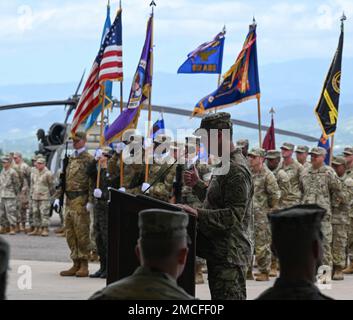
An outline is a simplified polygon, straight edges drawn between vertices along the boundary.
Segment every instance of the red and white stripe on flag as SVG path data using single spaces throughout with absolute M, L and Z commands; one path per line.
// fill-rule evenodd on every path
M 123 77 L 122 54 L 122 45 L 111 45 L 106 47 L 104 51 L 102 60 L 100 64 L 99 77 L 99 82 L 101 82 L 109 80 L 122 81 Z

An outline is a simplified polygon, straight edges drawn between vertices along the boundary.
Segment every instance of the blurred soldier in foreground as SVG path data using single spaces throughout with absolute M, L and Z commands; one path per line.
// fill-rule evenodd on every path
M 185 213 L 169 211 L 157 209 L 143 210 L 139 214 L 139 222 L 140 236 L 136 248 L 136 254 L 141 264 L 131 276 L 122 279 L 95 293 L 90 299 L 95 300 L 186 300 L 195 299 L 178 286 L 176 282 L 183 271 L 185 266 L 188 252 L 187 242 L 188 242 L 187 228 L 188 222 L 188 217 Z
M 300 183 L 300 177 L 303 170 L 303 166 L 297 161 L 292 158 L 294 150 L 294 145 L 290 143 L 284 143 L 281 147 L 281 151 L 283 160 L 280 168 L 286 172 L 290 179 L 291 191 L 286 200 L 282 201 L 283 207 L 288 207 L 300 203 L 302 195 L 299 185 Z
M 240 139 L 236 142 L 236 146 L 242 149 L 242 153 L 245 158 L 247 158 L 248 154 L 249 146 L 249 140 L 247 139 Z
M 6 287 L 7 281 L 7 271 L 9 267 L 9 263 L 10 251 L 9 246 L 5 240 L 0 237 L 0 300 L 5 300 Z
M 73 141 L 74 153 L 69 159 L 68 165 L 65 172 L 66 178 L 65 193 L 66 197 L 65 218 L 65 229 L 67 242 L 71 252 L 70 256 L 73 261 L 73 266 L 68 270 L 60 272 L 60 276 L 68 276 L 87 277 L 89 273 L 88 268 L 88 262 L 90 247 L 90 236 L 89 232 L 90 220 L 89 212 L 93 206 L 93 190 L 92 181 L 87 174 L 87 169 L 94 159 L 86 150 L 85 146 L 86 142 L 86 134 L 83 132 L 78 132 L 72 137 Z M 56 195 L 56 199 L 54 203 L 54 207 L 59 207 L 61 203 L 59 199 L 64 189 L 59 189 Z
M 252 177 L 245 158 L 242 154 L 241 149 L 234 146 L 232 138 L 233 134 L 232 122 L 229 113 L 221 112 L 214 114 L 209 114 L 202 119 L 200 127 L 207 132 L 208 138 L 202 136 L 201 140 L 207 148 L 208 153 L 222 154 L 222 146 L 229 149 L 230 153 L 222 156 L 222 169 L 228 167 L 228 171 L 222 174 L 220 165 L 216 176 L 214 170 L 208 187 L 201 179 L 195 167 L 184 174 L 185 183 L 193 188 L 200 200 L 205 199 L 202 209 L 196 209 L 186 205 L 180 205 L 185 211 L 197 217 L 198 222 L 197 255 L 206 259 L 207 263 L 209 285 L 212 299 L 216 300 L 227 299 L 246 299 L 246 273 L 251 259 L 252 249 L 249 231 L 251 226 L 253 187 Z M 210 150 L 210 139 L 215 139 L 216 144 L 218 150 Z M 211 135 L 211 129 L 217 129 L 212 131 L 216 136 Z M 200 131 L 194 133 L 200 136 Z
M 13 166 L 15 170 L 18 170 L 20 178 L 21 186 L 21 190 L 19 196 L 19 210 L 17 227 L 18 231 L 23 232 L 25 231 L 27 218 L 26 215 L 29 203 L 28 199 L 29 195 L 30 180 L 31 170 L 29 166 L 23 161 L 21 153 L 15 152 L 13 158 L 14 162 Z
M 274 212 L 269 215 L 272 234 L 272 245 L 280 264 L 280 276 L 275 282 L 274 286 L 261 294 L 257 299 L 260 300 L 328 300 L 330 298 L 323 295 L 315 285 L 315 278 L 318 268 L 322 263 L 322 243 L 321 222 L 326 210 L 316 205 L 299 205 L 293 207 Z
M 346 252 L 348 240 L 349 214 L 350 210 L 352 210 L 353 192 L 353 178 L 346 176 L 346 161 L 344 157 L 340 156 L 335 156 L 332 161 L 332 165 L 338 177 L 341 184 L 343 195 L 344 193 L 344 201 L 337 204 L 337 206 L 333 201 L 332 220 L 332 232 L 333 234 L 332 239 L 333 271 L 333 280 L 344 280 L 343 272 L 342 272 L 346 265 Z
M 16 227 L 18 212 L 17 200 L 20 192 L 20 179 L 17 173 L 11 166 L 11 158 L 8 156 L 3 156 L 1 159 L 3 168 L 0 174 L 0 218 L 1 228 L 0 233 L 6 233 L 8 227 L 10 227 L 10 235 L 16 235 Z
M 309 152 L 309 147 L 307 146 L 297 146 L 296 151 L 296 158 L 299 163 L 305 168 L 310 167 L 310 162 L 308 161 L 307 160 Z
M 43 158 L 38 158 L 36 161 L 36 169 L 31 176 L 31 181 L 32 209 L 34 220 L 34 226 L 35 228 L 33 232 L 29 233 L 29 235 L 40 235 L 45 237 L 49 235 L 49 215 L 51 207 L 51 199 L 55 192 L 54 183 L 54 179 L 53 175 L 50 170 L 46 168 L 46 160 Z
M 276 268 L 271 269 L 271 238 L 267 216 L 269 212 L 278 209 L 278 205 L 280 198 L 280 191 L 274 174 L 268 169 L 264 163 L 265 155 L 265 150 L 260 148 L 253 148 L 248 154 L 248 160 L 252 174 L 254 189 L 254 201 L 253 205 L 255 225 L 255 252 L 259 273 L 255 274 L 255 281 L 269 281 L 270 270 L 271 272 L 271 276 L 276 276 L 277 272 Z
M 303 192 L 302 204 L 317 204 L 326 209 L 326 214 L 322 222 L 323 243 L 324 255 L 323 260 L 324 264 L 332 267 L 332 203 L 339 204 L 344 198 L 339 181 L 334 171 L 331 167 L 325 165 L 324 161 L 326 156 L 326 150 L 321 147 L 316 147 L 311 149 L 310 156 L 311 154 L 311 167 L 304 170 L 300 185 Z

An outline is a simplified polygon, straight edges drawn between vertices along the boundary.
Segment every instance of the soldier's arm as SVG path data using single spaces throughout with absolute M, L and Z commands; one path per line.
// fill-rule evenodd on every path
M 277 209 L 281 195 L 281 194 L 277 181 L 275 177 L 272 173 L 269 173 L 266 177 L 266 186 L 265 184 L 267 194 L 269 195 L 269 207 L 272 209 Z
M 51 198 L 55 193 L 54 177 L 51 172 L 48 172 L 47 177 L 47 183 Z
M 291 188 L 290 179 L 288 175 L 283 170 L 282 173 L 278 182 L 281 190 L 281 198 L 286 198 L 290 192 Z
M 195 194 L 199 199 L 199 200 L 203 202 L 205 200 L 207 192 L 208 185 L 203 181 L 201 180 L 199 180 L 195 186 L 194 186 L 192 190 L 193 194 Z
M 343 191 L 342 185 L 339 179 L 335 173 L 330 171 L 329 173 L 328 171 L 329 183 L 329 189 L 332 203 L 330 204 L 334 207 L 338 207 L 341 204 L 345 204 L 346 198 Z
M 21 184 L 20 178 L 17 172 L 15 170 L 11 177 L 14 188 L 16 194 L 17 196 L 20 192 L 22 187 Z
M 227 176 L 223 177 L 222 187 L 222 191 L 224 194 L 224 208 L 216 209 L 197 209 L 198 213 L 199 226 L 203 233 L 211 235 L 214 233 L 221 233 L 229 231 L 236 225 L 241 224 L 244 218 L 251 193 L 251 176 L 244 171 L 231 168 Z

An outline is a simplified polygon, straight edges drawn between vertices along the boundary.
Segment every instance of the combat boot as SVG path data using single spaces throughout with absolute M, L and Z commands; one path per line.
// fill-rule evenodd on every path
M 77 259 L 73 261 L 73 265 L 70 269 L 63 271 L 60 272 L 60 276 L 75 276 L 76 274 L 80 268 L 80 260 Z
M 88 260 L 81 260 L 80 263 L 80 267 L 79 269 L 76 273 L 76 277 L 88 277 L 89 273 L 88 266 Z
M 88 276 L 91 278 L 100 278 L 102 274 L 102 270 L 101 268 L 94 273 Z
M 48 227 L 43 227 L 42 230 L 41 235 L 42 237 L 46 237 L 50 235 L 49 234 Z
M 20 225 L 18 222 L 15 227 L 15 232 L 18 233 L 20 232 Z
M 36 236 L 38 232 L 38 229 L 40 228 L 35 227 L 31 227 L 34 229 L 32 231 L 27 234 L 30 236 Z
M 353 262 L 351 262 L 351 264 L 341 272 L 345 273 L 343 274 L 353 274 Z
M 37 233 L 34 235 L 41 236 L 42 232 L 42 228 L 40 227 L 38 228 L 37 229 Z
M 277 263 L 276 261 L 272 261 L 271 264 L 271 269 L 269 275 L 271 277 L 277 277 Z
M 334 273 L 332 277 L 332 280 L 344 280 L 344 276 L 342 270 L 342 268 L 338 266 L 335 266 L 334 269 Z
M 28 234 L 33 232 L 35 228 L 32 226 L 31 226 L 25 230 L 25 233 Z
M 5 234 L 6 232 L 6 228 L 1 226 L 0 227 L 0 234 Z
M 64 227 L 59 227 L 55 229 L 54 232 L 55 234 L 59 234 L 64 233 Z
M 104 269 L 100 276 L 101 279 L 106 279 L 107 277 L 107 271 L 105 270 Z
M 25 232 L 25 225 L 26 224 L 23 223 L 19 224 L 19 232 Z
M 9 235 L 15 235 L 16 234 L 16 230 L 14 226 L 11 226 L 10 229 Z
M 9 233 L 10 231 L 10 226 L 7 226 L 6 229 L 6 233 Z
M 247 272 L 246 279 L 247 280 L 254 280 L 253 273 L 252 274 L 252 270 L 250 267 Z
M 269 273 L 259 273 L 258 276 L 255 277 L 255 280 L 258 281 L 267 281 L 271 280 L 269 278 Z

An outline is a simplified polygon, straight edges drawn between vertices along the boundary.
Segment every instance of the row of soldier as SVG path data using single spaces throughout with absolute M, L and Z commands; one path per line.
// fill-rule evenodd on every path
M 352 209 L 353 193 L 353 148 L 349 147 L 345 148 L 343 155 L 333 156 L 332 167 L 325 165 L 326 149 L 319 147 L 315 147 L 310 150 L 307 146 L 295 146 L 290 143 L 284 143 L 281 147 L 281 151 L 272 150 L 266 151 L 257 147 L 248 152 L 248 143 L 242 139 L 238 144 L 243 147 L 244 154 L 247 158 L 253 177 L 255 191 L 254 196 L 254 220 L 255 224 L 254 233 L 256 260 L 259 272 L 255 274 L 255 279 L 259 281 L 268 281 L 270 276 L 277 276 L 277 262 L 271 251 L 271 237 L 267 215 L 271 212 L 300 204 L 318 204 L 327 211 L 322 224 L 324 254 L 323 263 L 331 267 L 333 280 L 343 280 L 343 273 L 353 274 L 353 213 Z M 248 279 L 252 279 L 251 269 L 248 275 Z M 349 258 L 351 264 L 347 266 L 347 257 Z M 310 154 L 312 161 L 306 161 Z M 296 152 L 296 159 L 292 158 Z
M 19 232 L 25 232 L 31 235 L 49 236 L 49 216 L 51 205 L 51 200 L 55 191 L 54 178 L 52 173 L 46 168 L 46 160 L 41 156 L 37 156 L 32 159 L 32 168 L 25 163 L 20 153 L 16 152 L 15 153 L 6 155 L 1 158 L 3 169 L 0 175 L 0 234 L 6 233 L 13 235 Z

